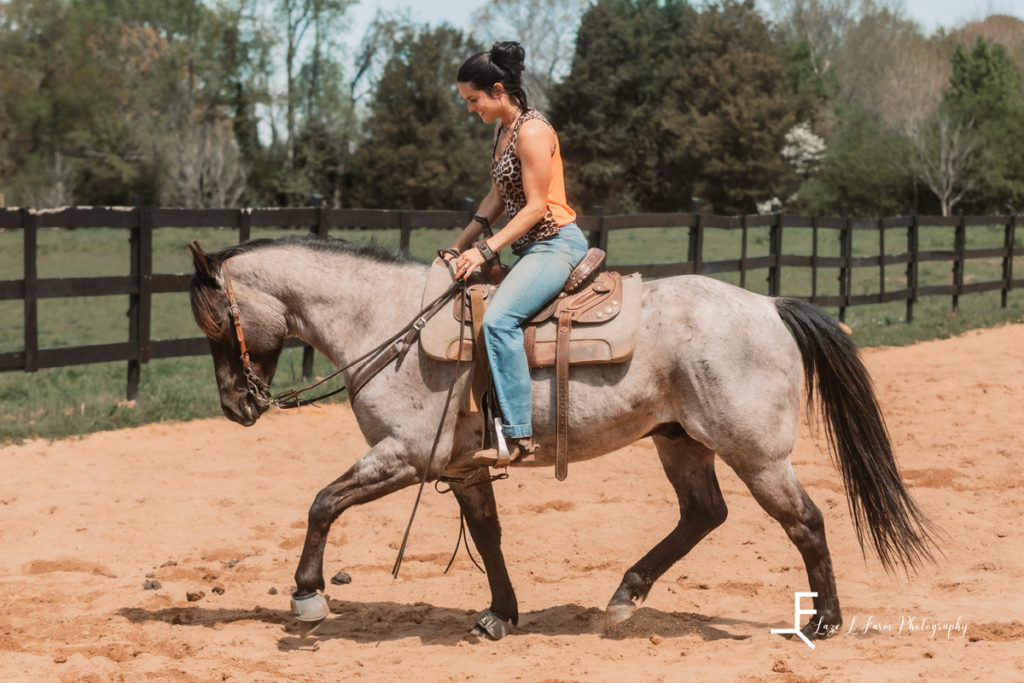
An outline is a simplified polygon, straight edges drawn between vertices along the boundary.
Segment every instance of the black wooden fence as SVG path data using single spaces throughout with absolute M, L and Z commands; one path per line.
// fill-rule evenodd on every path
M 152 297 L 156 294 L 188 291 L 191 274 L 153 273 L 153 229 L 221 227 L 237 231 L 238 241 L 249 240 L 252 228 L 300 228 L 323 236 L 335 229 L 398 229 L 401 248 L 408 249 L 415 228 L 462 228 L 470 219 L 471 212 L 362 210 L 314 208 L 282 209 L 219 209 L 115 208 L 107 207 L 37 211 L 26 209 L 0 209 L 0 229 L 23 231 L 24 277 L 0 281 L 0 300 L 23 300 L 24 320 L 24 347 L 19 351 L 0 353 L 0 372 L 117 361 L 128 361 L 127 398 L 133 401 L 137 397 L 140 366 L 151 359 L 203 355 L 209 352 L 204 338 L 153 340 L 150 331 Z M 739 273 L 739 286 L 746 286 L 750 271 L 767 270 L 767 294 L 780 295 L 783 267 L 810 268 L 811 292 L 797 295 L 825 307 L 837 307 L 842 320 L 850 306 L 905 301 L 907 322 L 913 321 L 913 305 L 921 296 L 950 295 L 955 310 L 962 294 L 999 290 L 1005 308 L 1009 291 L 1024 286 L 1024 278 L 1014 278 L 1014 257 L 1024 255 L 1024 247 L 1015 246 L 1018 216 L 899 217 L 876 219 L 781 215 L 726 217 L 700 214 L 590 215 L 577 220 L 593 245 L 608 249 L 609 234 L 618 230 L 650 228 L 686 229 L 688 238 L 687 260 L 670 263 L 624 264 L 616 260 L 615 269 L 651 277 L 685 274 Z M 37 233 L 42 228 L 123 228 L 130 231 L 131 271 L 122 276 L 39 278 L 37 270 Z M 124 342 L 56 348 L 39 348 L 38 307 L 39 299 L 129 294 L 128 337 Z M 740 252 L 733 259 L 705 260 L 704 240 L 710 230 L 737 232 Z M 1002 276 L 988 281 L 964 283 L 965 264 L 972 259 L 1002 259 Z M 918 247 L 921 227 L 953 229 L 953 249 L 923 250 Z M 1002 226 L 1002 244 L 967 249 L 967 230 L 973 226 Z M 918 265 L 933 261 L 951 262 L 952 276 L 947 284 L 920 284 Z M 878 291 L 854 295 L 851 281 L 855 268 L 878 268 Z M 811 232 L 811 254 L 786 254 L 783 235 L 803 230 Z M 877 233 L 878 253 L 855 255 L 853 235 L 859 230 Z M 819 255 L 819 233 L 838 230 L 839 255 Z M 838 270 L 838 294 L 819 294 L 820 269 Z M 750 255 L 749 231 L 768 229 L 767 254 Z M 886 250 L 886 235 L 895 229 L 904 231 L 906 249 L 895 254 Z M 886 288 L 886 268 L 905 267 L 905 284 L 897 289 Z M 304 360 L 304 373 L 311 374 L 313 354 L 308 348 Z

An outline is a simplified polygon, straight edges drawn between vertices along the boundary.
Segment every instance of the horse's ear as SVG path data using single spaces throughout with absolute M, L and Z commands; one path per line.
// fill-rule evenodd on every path
M 206 252 L 197 241 L 187 242 L 188 249 L 191 253 L 195 270 L 199 276 L 210 280 L 215 280 L 216 265 Z

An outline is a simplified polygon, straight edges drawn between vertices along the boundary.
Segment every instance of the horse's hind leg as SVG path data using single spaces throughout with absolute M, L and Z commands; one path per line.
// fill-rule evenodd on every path
M 714 468 L 715 453 L 683 433 L 670 436 L 655 436 L 654 440 L 662 465 L 679 499 L 680 520 L 675 529 L 631 568 L 626 573 L 607 608 L 608 625 L 614 625 L 629 618 L 636 610 L 638 601 L 642 602 L 646 598 L 653 583 L 677 561 L 693 548 L 701 539 L 726 520 L 727 509 L 719 487 Z
M 766 512 L 779 522 L 799 551 L 805 564 L 811 591 L 818 594 L 812 601 L 815 612 L 801 631 L 810 639 L 830 637 L 839 631 L 842 620 L 831 560 L 826 541 L 823 518 L 819 509 L 809 497 L 797 479 L 788 456 L 771 461 L 762 467 L 736 469 L 737 473 Z
M 501 532 L 493 490 L 487 468 L 482 468 L 468 483 L 453 483 L 452 488 L 468 526 L 470 534 L 483 560 L 491 593 L 490 611 L 498 618 L 512 625 L 517 625 L 519 616 L 517 602 L 500 546 Z M 488 625 L 489 620 L 484 613 L 480 618 L 484 622 L 483 629 L 494 639 L 500 639 L 507 632 L 501 624 Z M 479 620 L 477 626 L 482 627 Z

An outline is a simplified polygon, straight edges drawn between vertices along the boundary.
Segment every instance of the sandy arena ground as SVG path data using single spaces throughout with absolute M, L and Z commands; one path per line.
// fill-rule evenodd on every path
M 815 648 L 769 633 L 793 625 L 793 593 L 809 589 L 798 552 L 727 467 L 718 467 L 730 518 L 658 582 L 634 620 L 606 634 L 602 611 L 626 569 L 670 530 L 678 519 L 675 500 L 648 439 L 591 463 L 573 465 L 566 483 L 555 482 L 551 470 L 516 470 L 496 487 L 504 530 L 504 550 L 520 602 L 521 628 L 502 642 L 477 641 L 465 634 L 476 612 L 489 603 L 486 581 L 463 551 L 444 575 L 459 530 L 456 501 L 427 489 L 399 579 L 389 574 L 415 492 L 410 489 L 344 514 L 333 528 L 325 558 L 327 577 L 346 570 L 352 584 L 328 586 L 332 615 L 313 636 L 301 640 L 289 615 L 288 595 L 305 528 L 305 513 L 316 492 L 360 457 L 366 447 L 347 406 L 272 413 L 248 430 L 222 419 L 158 425 L 55 442 L 37 441 L 0 450 L 0 681 L 160 681 L 521 680 L 525 681 L 828 680 L 1024 680 L 1024 448 L 1024 325 L 1016 324 L 907 348 L 868 350 L 864 355 L 882 401 L 905 479 L 922 507 L 947 533 L 943 559 L 914 577 L 889 577 L 875 558 L 862 559 L 840 483 L 820 435 L 805 427 L 793 456 L 797 474 L 824 513 L 846 623 L 842 635 Z

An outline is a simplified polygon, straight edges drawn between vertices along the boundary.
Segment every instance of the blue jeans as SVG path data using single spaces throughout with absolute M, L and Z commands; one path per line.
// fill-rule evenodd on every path
M 560 292 L 572 271 L 586 255 L 589 245 L 577 225 L 570 223 L 562 227 L 555 237 L 531 244 L 524 250 L 503 281 L 486 310 L 482 325 L 488 359 L 491 367 L 495 392 L 504 420 L 502 431 L 506 439 L 532 436 L 532 386 L 521 324 Z

